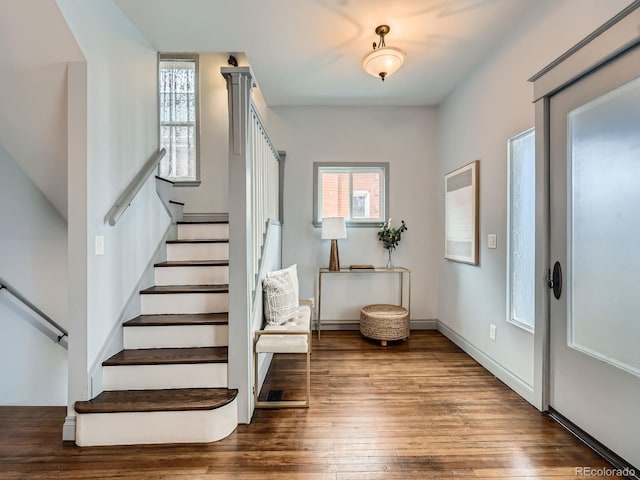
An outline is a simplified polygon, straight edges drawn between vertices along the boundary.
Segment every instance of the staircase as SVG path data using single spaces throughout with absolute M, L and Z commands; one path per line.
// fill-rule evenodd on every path
M 227 221 L 208 221 L 204 222 L 178 222 L 178 239 L 167 242 L 167 261 L 155 265 L 155 286 L 141 291 L 141 314 L 123 325 L 124 350 L 103 362 L 103 377 L 104 391 L 92 400 L 76 402 L 76 444 L 81 446 L 207 442 L 217 441 L 231 434 L 238 424 L 236 399 L 238 391 L 228 388 L 228 276 L 229 230 Z

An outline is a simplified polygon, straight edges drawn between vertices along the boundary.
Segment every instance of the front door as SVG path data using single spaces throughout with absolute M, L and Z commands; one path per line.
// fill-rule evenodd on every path
M 640 467 L 640 47 L 635 47 L 552 96 L 550 102 L 550 249 L 551 269 L 557 260 L 562 271 L 562 291 L 550 294 L 550 406 L 631 464 Z M 561 278 L 556 276 L 556 288 Z

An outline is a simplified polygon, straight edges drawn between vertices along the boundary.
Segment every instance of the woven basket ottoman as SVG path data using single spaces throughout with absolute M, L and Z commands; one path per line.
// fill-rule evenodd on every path
M 380 341 L 382 346 L 387 346 L 387 341 L 398 340 L 405 340 L 409 338 L 410 334 L 410 324 L 409 315 L 407 309 L 400 306 L 387 304 L 376 304 L 363 307 L 360 314 L 360 331 L 363 336 Z

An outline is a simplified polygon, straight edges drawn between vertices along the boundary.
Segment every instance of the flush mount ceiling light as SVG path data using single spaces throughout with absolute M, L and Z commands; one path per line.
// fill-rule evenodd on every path
M 387 47 L 385 43 L 385 35 L 389 33 L 390 29 L 389 25 L 380 25 L 375 29 L 375 33 L 379 36 L 379 44 L 373 43 L 373 49 L 363 58 L 362 65 L 365 71 L 372 76 L 381 78 L 383 82 L 386 77 L 390 76 L 400 68 L 404 61 L 406 53 L 399 48 L 391 47 Z

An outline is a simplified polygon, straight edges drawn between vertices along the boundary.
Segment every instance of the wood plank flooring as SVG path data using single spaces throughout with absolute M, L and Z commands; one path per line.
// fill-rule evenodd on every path
M 560 427 L 514 393 L 438 332 L 413 332 L 409 342 L 392 343 L 386 348 L 360 337 L 358 332 L 323 332 L 321 344 L 315 338 L 312 359 L 312 403 L 309 409 L 257 410 L 251 425 L 241 425 L 231 436 L 215 444 L 188 445 L 79 448 L 59 441 L 66 409 L 41 407 L 0 407 L 0 479 L 80 479 L 277 480 L 470 479 L 496 480 L 515 479 L 576 479 L 576 467 L 606 468 L 608 464 Z M 275 360 L 263 393 L 270 389 L 284 389 L 285 398 L 296 395 L 292 384 L 302 379 L 303 357 L 279 356 Z

